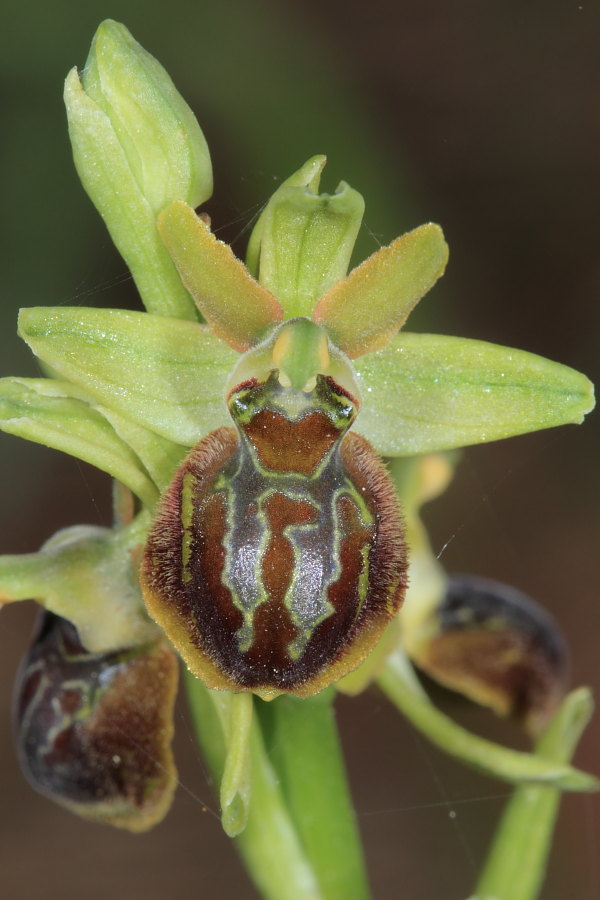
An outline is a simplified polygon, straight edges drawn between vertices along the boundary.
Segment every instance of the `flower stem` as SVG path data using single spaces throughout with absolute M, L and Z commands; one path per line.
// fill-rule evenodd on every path
M 493 845 L 472 900 L 535 900 L 542 885 L 554 827 L 560 800 L 560 789 L 549 785 L 523 785 L 517 789 L 508 804 L 495 837 Z M 581 688 L 568 695 L 537 744 L 536 754 L 555 762 L 566 763 L 571 759 L 580 737 L 592 714 L 593 702 L 590 691 L 586 688 Z
M 315 873 L 307 858 L 283 796 L 278 777 L 266 753 L 259 721 L 254 715 L 250 730 L 251 797 L 246 828 L 234 841 L 251 877 L 265 900 L 326 900 L 325 894 L 320 890 Z M 209 690 L 196 678 L 186 672 L 185 680 L 190 707 L 198 740 L 216 785 L 220 784 L 224 772 L 227 753 L 226 741 L 216 708 L 211 699 Z
M 260 716 L 269 737 L 273 762 L 282 781 L 283 791 L 308 857 L 313 867 L 326 900 L 367 900 L 370 895 L 353 805 L 349 794 L 332 702 L 335 692 L 327 691 L 313 698 L 304 699 L 282 696 L 267 704 L 259 704 Z
M 399 650 L 389 657 L 384 670 L 378 678 L 378 684 L 392 702 L 425 736 L 446 753 L 493 776 L 512 783 L 527 781 L 550 783 L 561 789 L 580 791 L 598 790 L 597 779 L 570 766 L 563 760 L 515 751 L 481 738 L 456 724 L 433 705 L 421 687 L 409 663 Z

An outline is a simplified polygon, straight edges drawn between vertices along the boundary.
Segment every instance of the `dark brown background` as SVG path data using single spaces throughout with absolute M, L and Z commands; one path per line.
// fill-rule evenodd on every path
M 411 320 L 411 328 L 466 335 L 531 350 L 598 375 L 600 266 L 598 252 L 600 105 L 599 9 L 593 2 L 443 2 L 324 2 L 248 2 L 147 4 L 133 0 L 78 5 L 64 2 L 10 5 L 2 50 L 2 241 L 1 374 L 37 374 L 36 366 L 13 334 L 16 308 L 35 304 L 136 305 L 135 292 L 78 183 L 70 160 L 60 96 L 62 79 L 72 64 L 83 64 L 95 26 L 107 14 L 120 19 L 168 68 L 204 126 L 215 159 L 216 193 L 208 208 L 220 232 L 243 253 L 243 230 L 275 185 L 315 152 L 326 152 L 330 160 L 325 189 L 344 178 L 366 195 L 367 211 L 360 249 L 362 256 L 423 220 L 440 221 L 451 245 L 448 274 Z M 573 684 L 597 684 L 599 623 L 598 424 L 594 415 L 585 427 L 560 429 L 468 451 L 448 495 L 427 510 L 434 542 L 450 571 L 469 570 L 513 583 L 543 602 L 560 620 L 572 649 Z M 214 816 L 201 805 L 214 806 L 183 710 L 178 717 L 177 753 L 183 786 L 168 820 L 147 836 L 133 837 L 79 822 L 28 790 L 16 766 L 9 728 L 12 679 L 35 612 L 28 604 L 4 609 L 0 625 L 0 896 L 11 900 L 127 897 L 133 900 L 255 898 Z M 415 900 L 462 900 L 471 890 L 506 789 L 447 760 L 428 746 L 374 691 L 339 706 L 343 738 L 377 900 L 403 896 Z M 0 546 L 4 552 L 32 551 L 56 529 L 76 522 L 109 523 L 107 482 L 90 468 L 42 448 L 2 436 Z M 543 900 L 599 898 L 598 798 L 568 797 L 565 801 Z M 487 735 L 520 743 L 517 733 L 448 695 L 435 694 L 444 706 Z M 599 773 L 600 718 L 582 741 L 578 763 Z

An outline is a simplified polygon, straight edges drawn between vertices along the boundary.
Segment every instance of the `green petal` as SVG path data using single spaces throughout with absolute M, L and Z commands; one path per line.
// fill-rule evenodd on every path
M 6 378 L 0 380 L 0 428 L 7 432 L 70 454 L 99 468 L 126 484 L 146 505 L 153 505 L 157 498 L 157 491 L 137 456 L 118 436 L 104 417 L 82 400 L 68 396 L 69 386 L 44 379 L 28 379 Z
M 351 256 L 364 212 L 364 200 L 358 192 L 342 181 L 334 194 L 318 193 L 320 176 L 326 161 L 325 156 L 315 156 L 278 188 L 263 211 L 253 231 L 248 248 L 248 264 L 260 283 L 279 299 L 288 318 L 311 315 L 317 301 L 331 287 L 346 276 Z
M 108 407 L 169 440 L 187 447 L 194 445 L 203 435 L 216 428 L 231 423 L 223 398 L 227 376 L 239 357 L 201 325 L 137 312 L 64 307 L 50 308 L 39 307 L 21 311 L 19 323 L 20 333 L 36 355 L 62 377 L 83 388 L 98 404 Z
M 392 244 L 377 251 L 322 297 L 314 310 L 314 319 L 328 330 L 334 343 L 351 358 L 372 352 L 384 346 L 402 326 L 418 301 L 429 291 L 444 272 L 448 258 L 448 249 L 441 228 L 434 224 L 426 224 L 396 239 Z
M 411 455 L 480 443 L 568 423 L 580 423 L 594 405 L 593 387 L 585 376 L 568 367 L 529 353 L 484 342 L 444 336 L 405 333 L 398 336 L 384 349 L 359 361 L 356 366 L 364 404 L 355 428 L 370 440 L 379 454 L 391 456 Z
M 108 116 L 83 90 L 76 69 L 72 69 L 66 80 L 64 96 L 75 165 L 82 184 L 106 224 L 112 239 L 131 272 L 145 306 L 151 312 L 162 315 L 169 315 L 197 321 L 198 317 L 194 305 L 158 235 L 156 228 L 155 212 L 142 193 Z
M 271 325 L 283 319 L 283 310 L 275 298 L 252 278 L 243 263 L 235 257 L 230 247 L 216 238 L 206 223 L 198 217 L 192 208 L 183 202 L 174 202 L 159 215 L 157 222 L 159 233 L 177 268 L 184 284 L 194 298 L 200 310 L 216 335 L 240 352 L 245 351 L 264 336 Z

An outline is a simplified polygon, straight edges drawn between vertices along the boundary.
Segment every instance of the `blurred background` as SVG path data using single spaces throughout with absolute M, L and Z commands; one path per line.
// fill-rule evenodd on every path
M 2 98 L 0 375 L 37 375 L 36 364 L 14 334 L 17 308 L 34 305 L 139 306 L 134 287 L 76 177 L 71 161 L 61 97 L 63 77 L 72 65 L 83 66 L 96 25 L 104 17 L 118 18 L 163 63 L 201 121 L 213 155 L 216 191 L 208 206 L 215 229 L 242 254 L 252 219 L 278 183 L 315 152 L 329 155 L 324 190 L 344 179 L 362 192 L 368 204 L 358 252 L 362 258 L 403 231 L 429 220 L 442 224 L 452 251 L 447 274 L 410 320 L 411 330 L 465 335 L 540 353 L 598 377 L 600 262 L 598 247 L 600 112 L 600 8 L 587 0 L 506 1 L 374 0 L 368 5 L 350 0 L 238 0 L 155 3 L 127 0 L 19 4 L 5 3 L 0 72 Z M 572 653 L 572 683 L 598 685 L 600 440 L 597 414 L 582 428 L 568 427 L 467 450 L 448 493 L 426 510 L 434 544 L 449 571 L 472 571 L 514 584 L 549 608 L 564 628 Z M 127 897 L 133 900 L 256 898 L 213 813 L 215 803 L 181 703 L 176 750 L 182 786 L 168 819 L 148 835 L 135 837 L 80 822 L 29 790 L 17 768 L 10 731 L 12 681 L 36 614 L 31 603 L 6 607 L 0 622 L 0 893 L 10 900 Z M 506 797 L 507 787 L 468 771 L 431 748 L 372 690 L 357 700 L 339 702 L 339 719 L 376 899 L 467 898 Z M 14 553 L 34 550 L 57 529 L 75 523 L 110 524 L 109 487 L 102 475 L 66 456 L 1 435 L 0 550 Z M 564 801 L 543 900 L 599 898 L 599 798 L 568 796 Z M 526 747 L 517 730 L 437 689 L 434 699 L 469 726 L 492 738 Z M 583 738 L 577 763 L 600 773 L 600 716 Z

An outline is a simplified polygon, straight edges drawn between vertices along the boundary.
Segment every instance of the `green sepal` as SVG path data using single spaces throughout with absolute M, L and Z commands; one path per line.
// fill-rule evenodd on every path
M 213 185 L 210 155 L 206 141 L 194 114 L 178 91 L 163 66 L 135 40 L 124 25 L 109 19 L 101 23 L 96 32 L 81 79 L 85 92 L 108 117 L 142 194 L 156 214 L 168 203 L 175 199 L 184 200 L 195 208 L 211 197 Z
M 259 282 L 278 298 L 285 311 L 286 317 L 310 316 L 319 298 L 346 275 L 364 211 L 364 200 L 358 192 L 342 181 L 334 194 L 318 193 L 320 177 L 326 161 L 325 156 L 315 156 L 281 185 L 268 202 L 255 226 L 248 246 L 247 261 L 249 269 Z
M 213 332 L 239 352 L 244 352 L 264 337 L 271 326 L 284 318 L 283 310 L 273 295 L 252 278 L 244 264 L 235 257 L 229 245 L 217 239 L 205 221 L 197 216 L 193 208 L 181 201 L 171 203 L 158 217 L 157 226 L 161 237 L 184 283 Z
M 106 472 L 126 485 L 148 506 L 152 506 L 158 498 L 158 492 L 140 460 L 127 444 L 120 438 L 106 418 L 84 401 L 72 396 L 70 385 L 48 379 L 30 379 L 6 378 L 0 380 L 0 430 L 67 453 L 89 463 Z
M 148 523 L 147 516 L 141 515 L 128 528 L 116 530 L 89 526 L 76 526 L 59 531 L 36 553 L 20 555 L 0 556 L 0 603 L 31 599 L 38 601 L 48 610 L 69 620 L 74 624 L 85 647 L 91 652 L 103 653 L 143 644 L 156 639 L 158 632 L 156 626 L 147 619 L 137 579 L 137 570 L 132 553 L 143 543 Z
M 560 790 L 550 785 L 523 785 L 516 790 L 504 812 L 474 894 L 469 900 L 536 900 L 544 880 L 554 827 L 560 802 Z M 539 758 L 563 764 L 568 763 L 574 753 L 580 738 L 591 717 L 594 705 L 591 693 L 586 687 L 571 692 L 565 699 L 537 744 L 535 752 Z
M 524 351 L 507 348 L 480 341 L 444 336 L 402 333 L 381 350 L 358 360 L 355 364 L 364 404 L 355 426 L 383 456 L 404 456 L 443 450 L 505 438 L 510 436 L 569 423 L 580 423 L 594 405 L 593 387 L 586 377 L 573 369 Z
M 279 190 L 289 187 L 313 188 L 317 190 L 321 174 L 327 161 L 325 155 L 314 155 L 302 167 L 282 182 L 280 186 L 271 197 L 257 219 L 249 238 L 246 256 L 246 265 L 252 276 L 258 280 L 259 276 L 261 247 L 262 239 L 269 213 L 269 207 L 277 196 Z
M 203 325 L 133 311 L 62 307 L 50 308 L 39 307 L 20 311 L 19 333 L 38 357 L 62 377 L 83 388 L 99 405 L 108 407 L 165 438 L 189 448 L 212 429 L 232 424 L 222 396 L 229 372 L 240 356 L 227 347 Z
M 391 245 L 380 249 L 352 271 L 346 279 L 335 284 L 319 301 L 314 311 L 314 320 L 325 327 L 336 345 L 352 359 L 383 347 L 403 325 L 414 306 L 429 291 L 444 272 L 448 258 L 448 248 L 440 227 L 430 223 L 419 227 L 393 241 Z
M 160 491 L 164 490 L 172 479 L 173 474 L 183 461 L 187 451 L 184 447 L 165 438 L 107 407 L 97 406 L 98 410 L 113 427 L 121 439 L 132 448 L 150 475 L 154 483 Z
M 83 186 L 105 223 L 113 241 L 131 272 L 143 302 L 149 312 L 197 321 L 198 317 L 193 301 L 187 292 L 156 230 L 156 213 L 141 191 L 126 154 L 107 115 L 83 90 L 76 68 L 67 75 L 64 94 L 75 167 Z

